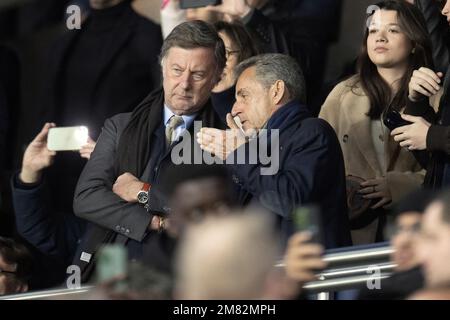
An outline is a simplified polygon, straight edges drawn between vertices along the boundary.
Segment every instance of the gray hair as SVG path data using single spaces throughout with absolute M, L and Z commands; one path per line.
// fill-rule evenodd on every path
M 293 100 L 298 100 L 302 103 L 306 103 L 306 86 L 302 70 L 295 60 L 290 56 L 282 54 L 260 54 L 262 55 L 255 56 L 243 61 L 236 67 L 235 72 L 236 79 L 247 69 L 254 66 L 256 73 L 257 81 L 267 88 L 273 85 L 276 81 L 281 80 L 285 83 L 290 97 Z
M 161 49 L 160 60 L 161 65 L 164 59 L 172 47 L 179 47 L 184 49 L 205 48 L 209 48 L 213 49 L 219 75 L 221 74 L 226 63 L 225 46 L 214 27 L 210 24 L 199 20 L 183 22 L 174 28 L 164 41 Z

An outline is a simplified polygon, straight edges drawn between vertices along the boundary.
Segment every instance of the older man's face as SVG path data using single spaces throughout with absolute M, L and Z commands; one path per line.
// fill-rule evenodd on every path
M 163 68 L 163 84 L 165 95 L 165 102 L 172 111 L 178 115 L 188 115 L 199 111 L 205 104 L 210 97 L 211 91 L 217 82 L 218 78 L 218 71 L 213 49 L 209 48 L 205 48 L 185 49 L 173 46 L 163 60 L 162 70 Z
M 425 274 L 426 282 L 429 287 L 433 287 L 445 285 L 450 285 L 450 269 L 449 265 L 450 261 L 450 224 L 442 219 L 443 204 L 436 202 L 428 206 L 422 221 L 422 227 L 420 241 L 418 245 L 419 255 Z
M 264 88 L 264 86 L 256 80 L 256 76 L 255 67 L 250 67 L 241 74 L 236 85 L 236 101 L 231 112 L 233 117 L 238 116 L 245 131 L 252 129 L 261 129 L 273 113 L 275 108 L 271 101 L 268 88 Z

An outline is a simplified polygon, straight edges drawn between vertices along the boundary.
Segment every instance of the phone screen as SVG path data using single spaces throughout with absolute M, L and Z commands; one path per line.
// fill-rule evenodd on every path
M 320 210 L 318 206 L 312 205 L 304 206 L 295 209 L 293 215 L 293 221 L 296 231 L 306 231 L 312 234 L 311 242 L 318 243 L 323 243 L 323 238 L 321 222 Z
M 75 127 L 61 127 L 51 128 L 49 131 L 47 141 L 47 148 L 52 151 L 69 151 L 80 150 L 82 146 L 86 144 L 88 140 L 88 131 L 87 127 L 83 126 L 77 126 Z
M 115 281 L 119 277 L 126 277 L 128 269 L 127 271 L 128 266 L 127 261 L 127 253 L 125 247 L 117 245 L 107 245 L 99 250 L 96 272 L 98 282 L 103 283 L 110 281 Z M 125 289 L 125 283 L 122 279 L 122 281 L 118 281 L 115 285 L 115 290 L 121 290 Z

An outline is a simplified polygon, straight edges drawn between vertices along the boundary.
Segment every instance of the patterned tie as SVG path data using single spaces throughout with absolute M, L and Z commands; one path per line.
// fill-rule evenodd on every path
M 168 146 L 172 144 L 174 141 L 176 136 L 175 131 L 175 129 L 179 126 L 185 122 L 181 116 L 173 115 L 169 120 L 165 130 L 166 140 Z

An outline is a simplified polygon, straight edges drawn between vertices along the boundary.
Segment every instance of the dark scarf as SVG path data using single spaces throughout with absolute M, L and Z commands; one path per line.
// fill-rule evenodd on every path
M 153 134 L 160 125 L 163 118 L 164 102 L 164 92 L 162 87 L 151 92 L 133 111 L 129 122 L 122 134 L 119 141 L 116 164 L 116 174 L 118 176 L 126 172 L 130 173 L 137 177 L 142 175 L 149 160 L 151 152 L 151 141 Z M 204 108 L 200 111 L 195 120 L 201 120 L 203 126 L 214 127 L 220 129 L 225 128 L 224 124 L 212 108 L 210 100 L 209 99 Z M 188 130 L 193 134 L 193 124 Z

